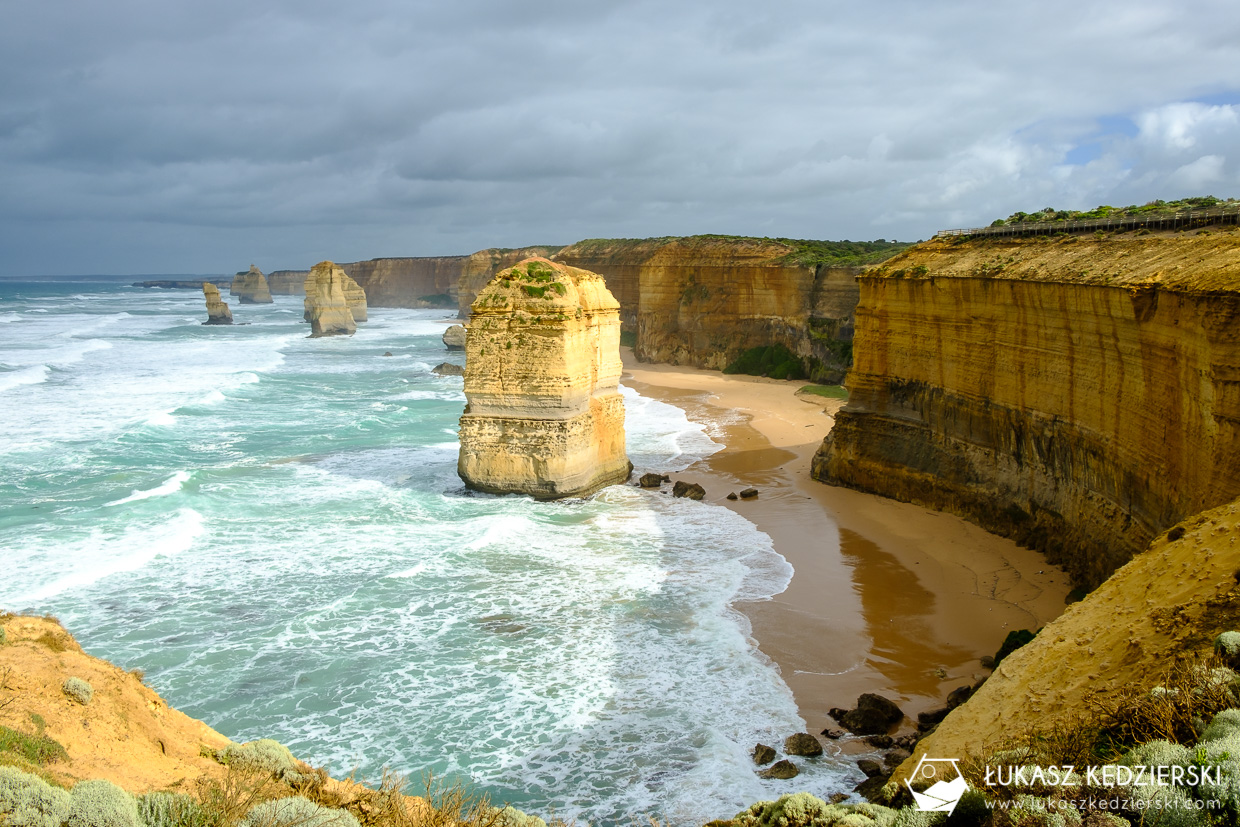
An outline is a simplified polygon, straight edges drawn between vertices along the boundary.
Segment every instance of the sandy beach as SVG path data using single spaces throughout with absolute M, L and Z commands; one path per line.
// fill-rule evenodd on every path
M 771 600 L 737 605 L 749 618 L 760 649 L 777 664 L 812 732 L 837 725 L 827 714 L 831 707 L 851 708 L 861 692 L 877 692 L 895 700 L 912 719 L 920 711 L 941 706 L 947 693 L 986 674 L 977 659 L 995 652 L 1011 629 L 1038 628 L 1062 612 L 1070 585 L 1067 575 L 1039 555 L 953 516 L 817 482 L 809 477 L 810 460 L 833 424 L 832 414 L 842 402 L 796 393 L 805 383 L 726 375 L 722 372 L 636 362 L 628 348 L 622 348 L 625 370 L 621 382 L 643 394 L 681 407 L 726 448 L 673 477 L 704 485 L 707 501 L 730 507 L 756 524 L 796 570 L 789 588 Z M 729 501 L 726 495 L 753 486 L 761 491 L 757 499 Z

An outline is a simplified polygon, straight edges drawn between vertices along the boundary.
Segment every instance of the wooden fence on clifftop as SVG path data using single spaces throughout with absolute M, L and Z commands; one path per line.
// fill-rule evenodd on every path
M 940 230 L 934 237 L 967 236 L 1016 236 L 1097 231 L 1126 231 L 1140 229 L 1182 230 L 1217 224 L 1237 224 L 1240 216 L 1240 208 L 1235 206 L 1183 212 L 1088 219 L 1024 222 L 979 228 Z

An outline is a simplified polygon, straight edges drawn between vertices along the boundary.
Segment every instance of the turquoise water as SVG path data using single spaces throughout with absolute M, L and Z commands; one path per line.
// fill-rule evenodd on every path
M 435 377 L 432 365 L 462 358 L 443 349 L 441 311 L 375 309 L 353 338 L 308 339 L 299 297 L 279 297 L 273 306 L 232 306 L 239 326 L 207 328 L 201 294 L 97 284 L 0 284 L 0 398 L 7 426 L 0 436 L 0 608 L 58 615 L 91 653 L 146 672 L 148 682 L 175 706 L 237 740 L 273 736 L 313 763 L 375 777 L 384 769 L 464 777 L 499 799 L 529 810 L 612 825 L 646 813 L 678 823 L 730 816 L 747 803 L 789 791 L 788 783 L 757 780 L 748 753 L 757 739 L 772 743 L 804 727 L 789 690 L 749 637 L 747 622 L 729 603 L 771 596 L 785 588 L 792 570 L 756 527 L 726 509 L 618 485 L 584 501 L 548 503 L 467 493 L 456 474 L 456 424 L 464 403 L 460 377 Z M 679 470 L 720 447 L 679 410 L 626 390 L 628 445 L 637 470 Z M 846 784 L 844 766 L 825 759 L 809 763 L 795 787 L 826 795 Z

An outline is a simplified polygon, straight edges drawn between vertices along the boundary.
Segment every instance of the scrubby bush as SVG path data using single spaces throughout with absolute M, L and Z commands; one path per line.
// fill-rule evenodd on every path
M 764 376 L 779 379 L 804 379 L 806 376 L 802 360 L 783 345 L 779 344 L 766 347 L 757 347 L 745 351 L 722 371 L 726 374 L 740 374 Z
M 0 822 L 9 827 L 60 827 L 68 817 L 70 806 L 70 794 L 64 790 L 53 787 L 39 777 L 12 767 L 0 766 Z
M 70 677 L 64 683 L 62 688 L 65 694 L 73 700 L 81 704 L 85 705 L 89 704 L 93 696 L 93 690 L 90 684 L 85 680 L 75 677 Z
M 1240 666 L 1240 631 L 1226 631 L 1219 635 L 1214 642 L 1214 650 L 1221 660 L 1234 669 Z
M 734 827 L 926 827 L 943 819 L 942 814 L 922 813 L 912 810 L 897 811 L 876 804 L 843 805 L 829 804 L 808 793 L 797 793 L 780 797 L 777 801 L 759 801 L 733 818 Z M 921 816 L 932 816 L 928 820 Z
M 495 827 L 547 827 L 546 822 L 539 817 L 527 814 L 510 806 L 506 806 L 501 809 L 493 808 L 492 812 L 494 816 Z
M 5 627 L 0 626 L 0 646 L 6 645 L 7 641 L 7 633 Z
M 31 735 L 0 725 L 0 764 L 6 763 L 5 758 L 14 757 L 38 766 L 42 766 L 68 757 L 63 745 L 53 739 L 41 734 Z M 42 730 L 41 718 L 34 723 Z
M 301 796 L 293 796 L 259 804 L 249 811 L 238 827 L 361 827 L 355 817 L 347 811 L 323 807 Z
M 68 827 L 142 827 L 136 802 L 132 796 L 111 782 L 101 779 L 81 781 L 73 787 L 67 821 Z
M 139 797 L 137 803 L 140 820 L 147 827 L 206 827 L 208 820 L 200 804 L 192 797 L 183 793 L 160 792 L 151 792 Z
M 298 771 L 296 762 L 289 748 L 272 739 L 261 739 L 240 745 L 231 745 L 217 753 L 218 760 L 222 763 L 242 769 L 258 770 L 270 773 L 290 783 L 300 780 L 301 775 Z

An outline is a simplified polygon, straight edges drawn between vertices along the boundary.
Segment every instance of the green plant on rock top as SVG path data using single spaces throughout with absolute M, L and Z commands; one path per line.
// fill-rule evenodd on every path
M 925 827 L 942 820 L 942 814 L 916 813 L 912 810 L 898 811 L 872 804 L 852 805 L 829 804 L 808 793 L 798 793 L 782 796 L 777 801 L 759 801 L 735 816 L 732 821 L 735 827 Z M 939 817 L 931 820 L 922 820 L 906 813 Z
M 492 814 L 494 818 L 495 827 L 547 827 L 546 822 L 541 818 L 527 814 L 510 806 L 502 808 L 492 808 Z
M 67 821 L 68 827 L 143 827 L 139 817 L 136 801 L 126 792 L 111 782 L 103 779 L 81 781 L 73 787 Z
M 90 684 L 84 680 L 76 677 L 70 677 L 64 683 L 62 688 L 64 693 L 73 700 L 81 704 L 85 705 L 89 704 L 93 696 L 93 690 Z
M 251 809 L 240 823 L 239 827 L 360 827 L 359 822 L 351 813 L 343 810 L 323 807 L 301 796 L 292 796 L 262 803 Z
M 13 767 L 0 766 L 0 822 L 9 827 L 60 827 L 68 817 L 70 806 L 70 796 L 67 791 L 51 786 L 41 778 Z

